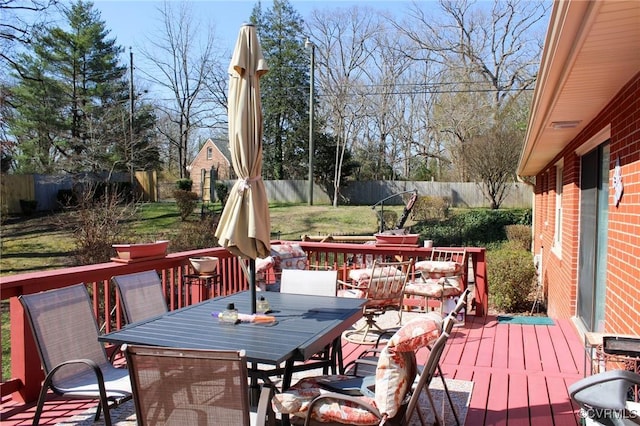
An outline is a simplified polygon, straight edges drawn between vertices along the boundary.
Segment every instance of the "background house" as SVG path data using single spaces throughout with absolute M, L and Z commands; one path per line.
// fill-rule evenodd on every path
M 234 178 L 234 172 L 229 159 L 231 155 L 228 148 L 228 140 L 216 140 L 208 139 L 188 167 L 190 178 L 193 182 L 193 190 L 205 201 L 211 201 L 211 178 L 213 175 L 213 180 L 226 180 Z
M 541 277 L 547 298 L 549 316 L 573 319 L 579 330 L 640 334 L 640 1 L 558 1 L 554 4 L 533 101 L 526 139 L 518 167 L 519 176 L 535 177 L 534 220 L 534 253 L 541 255 Z

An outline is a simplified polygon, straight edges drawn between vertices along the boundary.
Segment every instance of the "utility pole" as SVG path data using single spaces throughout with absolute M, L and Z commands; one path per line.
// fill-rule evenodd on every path
M 134 140 L 133 127 L 134 105 L 134 94 L 133 71 L 133 54 L 131 46 L 130 48 L 130 76 L 129 99 L 130 103 L 129 120 L 130 144 L 130 173 L 131 191 L 134 191 Z
M 313 182 L 314 160 L 314 85 L 315 63 L 315 44 L 307 38 L 305 44 L 306 47 L 311 49 L 310 66 L 310 87 L 309 110 L 309 146 L 308 169 L 308 205 L 313 205 L 313 192 L 314 180 Z

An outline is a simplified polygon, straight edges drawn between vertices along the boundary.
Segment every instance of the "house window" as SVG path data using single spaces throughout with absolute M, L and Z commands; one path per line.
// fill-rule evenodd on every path
M 555 205 L 555 218 L 554 241 L 553 249 L 559 257 L 560 256 L 562 239 L 562 205 L 563 183 L 563 164 L 561 163 L 556 164 Z
M 212 147 L 207 147 L 207 160 L 211 160 L 213 155 L 213 151 Z

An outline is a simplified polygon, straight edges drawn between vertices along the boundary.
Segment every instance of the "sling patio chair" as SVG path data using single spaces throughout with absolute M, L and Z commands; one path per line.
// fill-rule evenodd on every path
M 334 270 L 315 270 L 283 269 L 281 277 L 280 293 L 298 294 L 335 297 L 337 290 L 337 281 L 338 271 Z M 339 372 L 343 372 L 342 351 L 341 339 L 337 338 L 332 344 L 327 346 L 323 351 L 313 356 L 311 359 L 318 362 L 306 363 L 306 368 L 310 369 L 322 366 L 324 375 L 328 373 L 328 368 L 331 367 L 333 373 Z
M 362 344 L 373 344 L 380 333 L 384 333 L 385 329 L 377 324 L 376 319 L 385 312 L 394 310 L 399 313 L 399 324 L 401 319 L 405 286 L 413 267 L 413 258 L 406 261 L 380 261 L 376 259 L 373 263 L 371 268 L 350 270 L 348 282 L 339 282 L 342 288 L 338 290 L 338 296 L 345 297 L 365 298 L 367 301 L 363 308 L 364 323 L 357 329 L 344 332 L 345 339 L 353 343 Z
M 400 328 L 387 343 L 379 357 L 375 375 L 362 378 L 345 375 L 321 376 L 304 378 L 284 392 L 277 394 L 272 398 L 275 410 L 283 414 L 289 414 L 293 424 L 320 424 L 397 425 L 407 424 L 416 410 L 422 424 L 426 422 L 422 412 L 416 409 L 420 393 L 429 386 L 433 378 L 452 326 L 423 315 L 412 320 Z M 415 352 L 430 345 L 432 346 L 416 384 L 415 380 L 418 369 Z M 431 394 L 427 392 L 432 408 L 434 405 Z M 446 322 L 452 321 L 447 317 Z
M 129 324 L 142 321 L 157 316 L 161 315 L 167 312 L 167 306 L 162 287 L 162 283 L 157 272 L 153 270 L 117 276 L 111 278 L 117 289 L 124 312 L 126 320 Z
M 103 410 L 105 426 L 111 426 L 111 418 L 109 409 L 131 398 L 131 386 L 128 370 L 114 367 L 109 361 L 104 347 L 98 340 L 98 325 L 93 313 L 90 296 L 84 283 L 71 286 L 32 294 L 18 296 L 27 315 L 45 374 L 45 379 L 39 397 L 32 425 L 38 425 L 49 387 L 55 393 L 65 397 L 87 399 L 100 399 L 94 420 L 98 420 Z
M 358 357 L 345 366 L 346 374 L 361 377 L 371 376 L 375 374 L 376 368 L 380 353 L 383 349 L 378 346 L 386 335 L 382 334 L 374 348 L 367 349 L 361 352 Z M 455 307 L 447 316 L 451 320 L 443 321 L 440 313 L 435 311 L 419 315 L 431 316 L 436 320 L 442 321 L 443 326 L 446 325 L 451 328 L 446 331 L 450 334 L 460 312 L 466 308 L 467 300 L 470 290 L 467 288 L 459 298 Z M 437 369 L 438 375 L 442 382 L 444 393 L 446 396 L 450 407 L 453 413 L 456 425 L 460 426 L 460 420 L 455 408 L 452 397 L 450 393 L 440 364 L 438 362 Z M 397 329 L 389 329 L 388 334 L 397 331 Z M 422 373 L 419 368 L 418 374 Z
M 274 390 L 266 386 L 262 388 L 256 413 L 250 411 L 247 362 L 244 351 L 216 350 L 202 350 L 129 345 L 125 345 L 124 350 L 130 372 L 134 398 L 137 424 L 143 426 L 236 425 L 275 425 L 275 415 L 269 402 Z

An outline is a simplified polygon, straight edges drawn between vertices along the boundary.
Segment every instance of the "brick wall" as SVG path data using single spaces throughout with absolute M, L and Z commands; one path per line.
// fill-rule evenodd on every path
M 232 168 L 229 161 L 211 139 L 208 139 L 194 159 L 191 165 L 190 177 L 193 182 L 193 191 L 205 200 L 209 200 L 210 188 L 210 176 L 212 168 L 216 170 L 218 180 L 232 179 Z M 202 189 L 202 169 L 206 170 L 204 185 Z M 210 149 L 211 156 L 207 155 Z
M 627 84 L 601 112 L 543 172 L 536 177 L 534 247 L 536 254 L 543 250 L 543 280 L 548 297 L 548 312 L 551 317 L 568 318 L 575 315 L 578 279 L 580 180 L 580 157 L 574 151 L 607 126 L 611 126 L 609 182 L 613 176 L 616 159 L 620 159 L 624 188 L 624 194 L 619 206 L 615 207 L 611 185 L 609 195 L 607 266 L 605 313 L 605 332 L 640 334 L 640 73 Z M 555 165 L 561 158 L 564 164 L 562 249 L 559 255 L 552 251 L 555 222 Z

